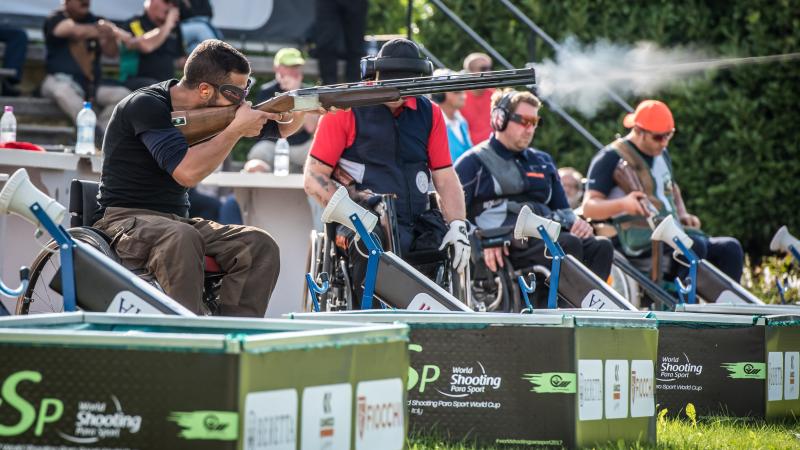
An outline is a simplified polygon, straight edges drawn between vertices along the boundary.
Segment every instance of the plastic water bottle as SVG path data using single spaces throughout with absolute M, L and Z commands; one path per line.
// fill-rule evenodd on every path
M 16 136 L 17 122 L 13 112 L 13 106 L 5 106 L 3 115 L 0 119 L 0 144 L 3 144 L 7 142 L 12 142 L 16 141 Z
M 85 101 L 83 108 L 79 113 L 76 120 L 77 126 L 77 140 L 74 153 L 82 155 L 95 153 L 95 136 L 96 116 L 94 112 L 91 108 L 91 102 Z
M 279 176 L 287 176 L 289 173 L 290 158 L 289 157 L 289 145 L 286 139 L 281 138 L 277 140 L 275 148 L 274 159 L 273 163 L 274 175 Z

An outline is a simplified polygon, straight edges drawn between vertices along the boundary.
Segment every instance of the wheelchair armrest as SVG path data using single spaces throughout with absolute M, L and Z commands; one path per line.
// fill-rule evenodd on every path
M 501 227 L 488 229 L 477 229 L 474 233 L 482 249 L 483 248 L 500 247 L 511 241 L 513 238 L 513 226 L 505 226 Z

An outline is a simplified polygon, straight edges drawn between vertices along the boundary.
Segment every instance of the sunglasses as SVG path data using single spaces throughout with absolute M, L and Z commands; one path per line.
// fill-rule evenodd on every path
M 542 117 L 536 116 L 522 115 L 517 113 L 513 113 L 509 115 L 509 121 L 515 122 L 525 127 L 533 126 L 537 126 L 538 124 L 542 123 Z
M 645 130 L 646 133 L 650 134 L 655 141 L 662 142 L 672 138 L 674 135 L 675 131 L 674 129 L 669 132 L 665 133 L 653 133 Z
M 253 79 L 248 78 L 248 80 L 245 88 L 243 89 L 237 86 L 230 84 L 225 84 L 219 85 L 209 82 L 205 82 L 212 86 L 225 98 L 236 105 L 241 104 L 247 96 Z

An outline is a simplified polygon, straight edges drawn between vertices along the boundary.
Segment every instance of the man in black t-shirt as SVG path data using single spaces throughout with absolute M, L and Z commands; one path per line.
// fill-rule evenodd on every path
M 241 137 L 289 135 L 298 129 L 303 120 L 303 113 L 272 114 L 253 109 L 246 102 L 240 105 L 233 121 L 215 137 L 189 148 L 186 139 L 171 123 L 171 111 L 242 103 L 247 93 L 250 65 L 242 54 L 221 40 L 206 40 L 189 55 L 182 80 L 169 80 L 146 87 L 131 94 L 118 104 L 111 119 L 103 144 L 104 160 L 98 199 L 100 207 L 94 226 L 112 236 L 112 245 L 127 268 L 143 268 L 154 275 L 166 293 L 194 312 L 201 312 L 204 254 L 214 257 L 225 273 L 220 291 L 222 315 L 263 317 L 279 273 L 279 249 L 275 241 L 264 231 L 253 227 L 221 225 L 211 221 L 187 217 L 189 206 L 187 188 L 196 185 L 221 164 Z M 274 121 L 282 118 L 280 126 Z
M 701 220 L 688 212 L 682 198 L 681 191 L 674 180 L 672 162 L 667 147 L 676 130 L 672 113 L 665 103 L 655 100 L 645 100 L 639 104 L 634 112 L 624 116 L 623 125 L 631 131 L 624 137 L 618 139 L 600 151 L 593 159 L 587 175 L 588 182 L 583 204 L 583 215 L 595 221 L 610 221 L 617 231 L 611 242 L 641 269 L 650 271 L 651 241 L 652 230 L 644 217 L 653 214 L 656 221 L 672 216 L 687 229 L 694 243 L 692 249 L 700 257 L 708 260 L 736 281 L 740 279 L 743 268 L 744 254 L 740 243 L 734 237 L 709 237 L 700 232 Z M 613 176 L 618 164 L 623 159 L 635 173 L 644 191 L 634 190 L 626 192 Z M 685 276 L 688 272 L 685 266 L 670 259 L 670 267 L 663 268 L 669 280 L 676 275 Z M 662 245 L 666 254 L 671 253 L 672 248 Z
M 43 29 L 46 48 L 46 76 L 41 87 L 42 95 L 55 101 L 68 117 L 75 120 L 85 100 L 91 101 L 96 106 L 104 106 L 97 118 L 98 128 L 103 131 L 117 102 L 129 94 L 129 90 L 110 81 L 101 79 L 100 56 L 116 57 L 118 53 L 118 41 L 127 42 L 131 36 L 111 23 L 91 13 L 89 0 L 64 0 L 61 7 L 50 14 L 44 23 Z
M 127 46 L 121 58 L 121 71 L 126 87 L 133 90 L 167 79 L 173 78 L 177 67 L 183 65 L 184 49 L 183 40 L 179 23 L 179 10 L 174 1 L 168 0 L 144 0 L 144 13 L 125 21 L 124 28 L 132 34 L 134 38 Z

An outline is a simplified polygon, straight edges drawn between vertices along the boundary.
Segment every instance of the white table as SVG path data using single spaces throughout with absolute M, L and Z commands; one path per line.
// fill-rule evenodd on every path
M 267 317 L 279 317 L 284 313 L 302 311 L 302 303 L 305 292 L 305 281 L 306 265 L 310 244 L 310 233 L 313 226 L 312 215 L 303 186 L 303 176 L 299 174 L 280 176 L 264 173 L 217 172 L 206 178 L 202 183 L 207 185 L 233 188 L 237 200 L 240 206 L 244 223 L 267 231 L 276 241 L 280 247 L 280 274 L 267 311 Z
M 73 178 L 92 180 L 99 180 L 99 174 L 102 167 L 102 156 L 93 156 L 77 155 L 69 153 L 0 149 L 0 172 L 10 177 L 18 168 L 25 168 L 31 180 L 36 187 L 66 207 L 69 203 L 70 183 Z M 35 227 L 18 216 L 2 214 L 0 220 L 0 275 L 7 285 L 15 288 L 19 283 L 19 267 L 29 266 L 48 239 L 46 233 L 37 242 L 34 238 Z M 13 311 L 14 301 L 3 297 L 2 302 Z M 62 225 L 68 228 L 69 222 L 68 213 Z M 0 179 L 0 183 L 4 184 L 6 180 Z

